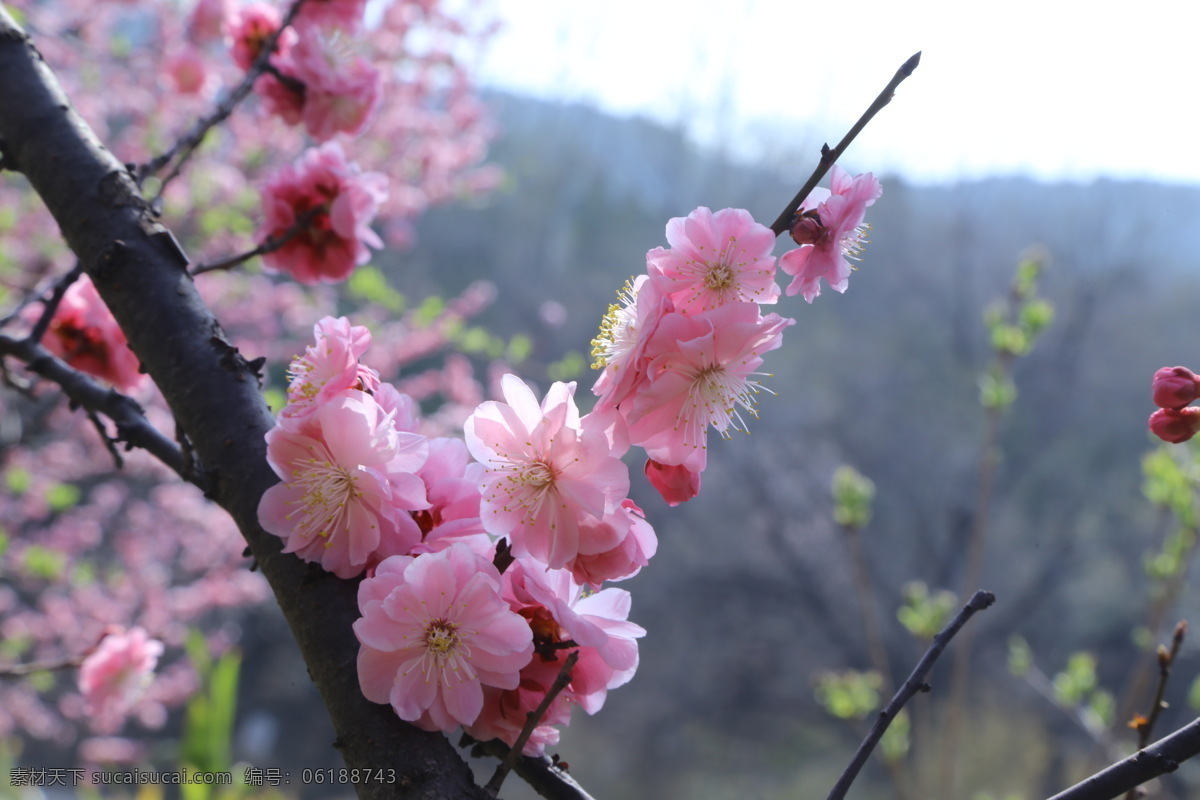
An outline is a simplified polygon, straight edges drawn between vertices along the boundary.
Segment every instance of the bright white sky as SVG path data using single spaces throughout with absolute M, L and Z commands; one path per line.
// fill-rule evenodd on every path
M 919 182 L 1022 173 L 1049 179 L 1087 179 L 1100 175 L 1200 183 L 1200 3 L 1195 0 L 1146 0 L 1130 3 L 1071 0 L 1008 0 L 987 5 L 973 0 L 852 0 L 813 2 L 799 0 L 493 0 L 505 25 L 484 62 L 484 83 L 549 97 L 588 101 L 615 112 L 648 114 L 672 123 L 686 120 L 699 137 L 740 143 L 736 147 L 778 149 L 779 142 L 836 142 L 911 53 L 924 51 L 920 67 L 852 147 L 845 161 L 855 169 L 897 173 Z

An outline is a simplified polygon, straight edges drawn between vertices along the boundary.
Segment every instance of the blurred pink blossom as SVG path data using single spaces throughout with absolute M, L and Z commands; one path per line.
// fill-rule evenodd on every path
M 265 220 L 260 233 L 262 237 L 283 237 L 306 214 L 310 216 L 303 228 L 277 249 L 263 256 L 264 265 L 272 270 L 286 272 L 301 283 L 336 282 L 346 279 L 354 268 L 370 259 L 368 245 L 378 248 L 383 244 L 369 226 L 379 205 L 386 197 L 386 178 L 378 173 L 361 173 L 355 164 L 347 161 L 340 145 L 335 141 L 307 151 L 296 163 L 284 167 L 265 183 L 262 190 Z
M 147 379 L 140 371 L 139 361 L 129 348 L 125 335 L 100 297 L 89 276 L 83 275 L 67 289 L 50 323 L 43 340 L 44 347 L 71 366 L 107 381 L 122 391 L 131 392 L 142 386 Z M 33 322 L 40 318 L 41 308 L 37 306 L 28 306 L 24 315 L 26 320 Z
M 150 637 L 142 627 L 135 627 L 128 631 L 115 626 L 103 638 L 96 649 L 84 659 L 79 672 L 79 687 L 85 701 L 85 708 L 90 717 L 93 729 L 110 734 L 119 728 L 128 712 L 141 697 L 153 679 L 153 673 L 163 649 L 162 643 Z
M 297 19 L 298 22 L 342 28 L 348 31 L 356 31 L 361 26 L 367 2 L 363 0 L 307 0 Z

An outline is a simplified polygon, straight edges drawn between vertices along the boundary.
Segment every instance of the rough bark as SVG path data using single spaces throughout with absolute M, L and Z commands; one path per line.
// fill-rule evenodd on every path
M 357 615 L 356 586 L 281 553 L 281 541 L 258 527 L 256 510 L 263 491 L 278 480 L 266 462 L 264 436 L 274 421 L 261 396 L 255 366 L 228 343 L 216 319 L 201 300 L 186 269 L 187 258 L 141 196 L 129 171 L 103 145 L 71 106 L 53 74 L 27 36 L 0 5 L 0 165 L 23 173 L 56 219 L 65 238 L 125 332 L 132 348 L 168 402 L 180 431 L 190 439 L 211 499 L 228 511 L 238 525 L 282 609 L 332 719 L 347 768 L 396 770 L 397 784 L 369 783 L 356 787 L 362 798 L 485 798 L 466 765 L 442 735 L 420 731 L 400 721 L 389 707 L 368 702 L 359 690 L 355 665 L 358 646 L 350 625 Z

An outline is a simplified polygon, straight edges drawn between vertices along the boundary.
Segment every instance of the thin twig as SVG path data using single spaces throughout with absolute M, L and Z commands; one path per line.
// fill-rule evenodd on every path
M 212 112 L 195 123 L 189 132 L 176 141 L 170 149 L 138 167 L 136 171 L 136 178 L 139 185 L 149 176 L 158 172 L 173 161 L 176 162 L 171 172 L 163 180 L 150 204 L 155 206 L 170 182 L 180 174 L 183 166 L 203 141 L 211 129 L 229 117 L 240 103 L 249 95 L 255 82 L 265 71 L 279 39 L 296 18 L 305 0 L 295 0 L 278 29 L 265 40 L 257 58 L 247 71 L 240 84 L 222 100 Z
M 1187 627 L 1186 621 L 1180 621 L 1175 628 L 1170 649 L 1160 644 L 1155 655 L 1159 670 L 1159 679 L 1155 695 L 1148 716 L 1137 715 L 1129 724 L 1138 732 L 1138 750 L 1144 749 L 1150 741 L 1154 727 L 1166 705 L 1164 697 L 1172 666 L 1185 638 Z M 1138 791 L 1136 787 L 1130 789 L 1126 795 L 1126 800 L 1137 800 Z
M 150 424 L 141 407 L 135 400 L 112 389 L 103 387 L 89 376 L 71 367 L 40 345 L 29 340 L 0 335 L 0 356 L 11 356 L 25 363 L 28 370 L 60 386 L 64 392 L 74 403 L 90 412 L 102 414 L 112 420 L 117 430 L 116 441 L 124 442 L 130 447 L 139 447 L 148 451 L 186 480 L 204 489 L 203 482 L 199 475 L 187 474 L 182 453 L 177 445 Z
M 890 102 L 896 89 L 919 65 L 921 53 L 919 50 L 901 66 L 888 84 L 834 149 L 830 149 L 827 144 L 822 146 L 821 158 L 817 167 L 797 194 L 770 227 L 778 237 L 791 228 L 794 215 L 807 197 L 852 142 L 876 114 Z
M 1200 754 L 1200 719 L 1196 719 L 1168 736 L 1062 792 L 1053 796 L 1048 800 L 1109 800 L 1156 777 L 1176 770 L 1180 763 Z
M 575 650 L 567 656 L 561 669 L 539 706 L 527 715 L 526 723 L 511 749 L 509 753 L 497 768 L 495 772 L 484 788 L 491 796 L 496 797 L 505 778 L 520 758 L 523 750 L 534 730 L 548 711 L 553 701 L 569 683 L 571 679 L 571 671 L 577 660 L 579 651 Z
M 893 698 L 880 713 L 867 736 L 860 745 L 851 762 L 842 774 L 828 796 L 826 800 L 842 800 L 863 766 L 891 723 L 905 705 L 916 693 L 930 689 L 924 678 L 949 642 L 975 613 L 991 606 L 995 601 L 995 596 L 990 592 L 981 590 L 976 592 L 968 602 L 933 640 L 930 646 L 911 674 Z
M 309 209 L 298 215 L 292 225 L 280 235 L 269 237 L 256 247 L 249 251 L 217 262 L 197 265 L 190 271 L 193 276 L 215 271 L 231 269 L 255 257 L 276 251 L 300 233 L 304 231 L 315 218 L 322 213 L 328 212 L 328 204 L 323 204 Z
M 514 770 L 539 796 L 551 800 L 595 800 L 568 772 L 566 763 L 547 756 L 529 756 L 523 755 L 517 760 Z M 513 750 L 498 738 L 479 743 L 464 734 L 460 747 L 473 743 L 470 754 L 476 758 L 490 756 L 501 759 L 507 758 Z
M 0 678 L 12 678 L 21 677 L 40 672 L 56 671 L 78 667 L 84 661 L 84 656 L 81 655 L 55 661 L 33 662 L 25 664 L 14 664 L 0 667 Z
M 40 343 L 69 287 L 81 276 L 83 271 L 81 263 L 77 262 L 75 266 L 70 271 L 54 282 L 51 295 L 44 303 L 43 312 L 29 335 L 31 341 Z
M 89 409 L 86 412 L 87 416 L 97 431 L 114 461 L 115 465 L 118 470 L 123 469 L 124 465 L 124 461 L 122 456 L 116 446 L 116 440 L 109 435 L 103 423 L 95 411 Z

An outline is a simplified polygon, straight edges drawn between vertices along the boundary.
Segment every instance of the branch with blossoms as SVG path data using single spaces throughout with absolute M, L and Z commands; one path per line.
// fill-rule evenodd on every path
M 350 768 L 372 768 L 387 762 L 437 796 L 484 797 L 463 762 L 442 737 L 432 737 L 400 724 L 392 712 L 365 699 L 356 682 L 353 662 L 343 658 L 359 646 L 346 621 L 358 616 L 354 585 L 313 576 L 304 563 L 282 553 L 278 538 L 262 533 L 256 516 L 259 497 L 277 480 L 265 461 L 265 434 L 274 424 L 259 392 L 255 368 L 225 338 L 221 328 L 196 293 L 182 257 L 166 229 L 157 221 L 126 169 L 101 144 L 71 106 L 45 62 L 7 12 L 0 8 L 0 71 L 6 88 L 0 95 L 0 132 L 6 164 L 22 172 L 58 221 L 64 236 L 122 329 L 129 335 L 129 344 L 168 402 L 182 433 L 190 440 L 209 480 L 208 494 L 236 520 L 292 629 L 315 684 L 321 692 L 338 735 L 337 744 Z M 370 784 L 359 788 L 364 797 L 385 796 L 391 787 Z
M 54 214 L 87 273 L 86 283 L 112 312 L 144 367 L 153 376 L 205 469 L 209 494 L 235 517 L 297 635 L 315 682 L 325 695 L 349 767 L 371 766 L 401 746 L 415 775 L 435 762 L 447 792 L 475 793 L 437 740 L 420 740 L 396 718 L 433 732 L 460 727 L 479 740 L 502 739 L 518 754 L 537 755 L 556 740 L 574 704 L 594 713 L 636 670 L 640 627 L 628 621 L 629 593 L 600 585 L 635 574 L 655 552 L 655 533 L 628 496 L 629 474 L 621 458 L 632 444 L 647 450 L 649 479 L 672 503 L 694 495 L 707 462 L 708 430 L 744 429 L 761 390 L 755 371 L 794 321 L 758 308 L 777 301 L 773 233 L 740 209 L 698 210 L 667 225 L 668 244 L 647 254 L 647 273 L 630 285 L 628 308 L 614 311 L 596 345 L 601 374 L 596 412 L 580 415 L 572 384 L 555 383 L 541 400 L 515 375 L 503 379 L 503 401 L 483 402 L 467 422 L 463 441 L 418 436 L 415 405 L 360 361 L 371 335 L 343 319 L 318 322 L 313 346 L 292 366 L 287 405 L 271 427 L 257 391 L 259 361 L 242 357 L 194 294 L 185 258 L 127 171 L 107 155 L 72 111 L 20 31 L 2 16 L 8 34 L 0 43 L 0 69 L 23 89 L 2 110 L 6 161 L 23 172 Z M 277 252 L 300 281 L 340 280 L 364 259 L 366 245 L 378 245 L 366 224 L 383 194 L 378 180 L 351 167 L 336 143 L 325 143 L 267 188 L 268 220 L 294 232 Z M 786 291 L 813 300 L 823 281 L 844 292 L 865 209 L 881 192 L 872 175 L 851 178 L 838 168 L 828 193 L 813 192 L 791 232 L 799 247 L 781 262 L 795 279 Z M 304 76 L 314 54 L 302 31 L 294 45 L 266 46 L 256 57 L 278 58 L 262 73 L 264 102 L 282 117 L 300 119 L 317 140 L 360 126 L 372 103 L 353 103 L 348 117 L 323 106 L 336 89 Z M 494 536 L 511 541 L 515 559 L 503 573 L 496 568 Z M 357 639 L 357 682 L 337 655 L 351 652 Z M 70 180 L 45 163 L 70 161 Z M 579 666 L 563 681 L 562 656 Z M 324 572 L 309 570 L 286 554 L 320 565 Z M 185 146 L 170 180 L 193 150 Z
M 161 180 L 156 196 L 151 200 L 152 205 L 156 203 L 168 184 L 181 174 L 183 167 L 211 130 L 225 121 L 250 94 L 259 78 L 270 66 L 270 61 L 281 39 L 303 9 L 306 0 L 295 0 L 284 17 L 266 30 L 259 29 L 259 35 L 255 38 L 256 50 L 243 50 L 240 61 L 246 72 L 241 82 L 221 100 L 213 111 L 198 121 L 166 151 L 137 167 L 135 176 L 139 185 L 148 177 L 155 174 L 174 161 L 171 172 Z M 269 26 L 272 20 L 266 20 Z

